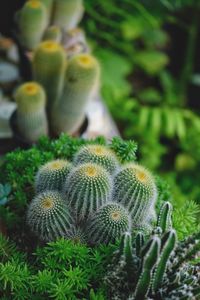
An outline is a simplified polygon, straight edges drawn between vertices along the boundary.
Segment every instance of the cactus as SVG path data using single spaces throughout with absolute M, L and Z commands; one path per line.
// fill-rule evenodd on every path
M 46 23 L 47 27 L 49 23 L 50 22 L 52 13 L 53 5 L 53 0 L 38 0 L 42 3 L 43 3 L 46 9 L 47 13 L 47 25 Z
M 57 25 L 63 29 L 65 30 L 69 30 L 75 28 L 81 19 L 83 14 L 83 5 L 82 0 L 55 0 L 54 2 L 54 6 L 53 21 L 52 19 L 53 24 Z
M 66 67 L 66 55 L 64 50 L 61 45 L 53 41 L 43 41 L 38 47 L 35 51 L 33 57 L 33 63 L 32 61 L 34 79 L 41 84 L 44 88 L 46 92 L 47 98 L 47 109 L 48 113 L 49 113 L 53 105 L 56 101 L 60 95 L 62 90 L 63 86 L 64 75 Z
M 83 147 L 82 147 L 79 152 L 75 155 L 74 160 L 74 164 L 76 165 L 84 163 L 92 162 L 98 164 L 102 166 L 111 174 L 112 174 L 117 171 L 118 165 L 118 161 L 114 153 L 108 147 L 100 145 L 88 145 Z
M 25 138 L 29 142 L 36 142 L 41 135 L 47 135 L 48 131 L 46 114 L 45 109 L 46 98 L 45 93 L 42 87 L 38 83 L 34 82 L 28 82 L 21 85 L 17 90 L 15 94 L 15 98 L 17 105 L 17 124 L 19 132 L 23 138 Z
M 168 202 L 164 202 L 162 206 L 161 207 L 158 217 L 157 226 L 161 228 L 163 233 L 170 229 L 171 229 L 172 225 L 171 219 L 172 211 L 172 205 Z
M 86 236 L 82 228 L 75 226 L 71 226 L 67 232 L 67 233 L 65 237 L 65 238 L 70 240 L 74 242 L 75 243 L 87 244 L 86 243 L 87 241 Z
M 38 0 L 28 0 L 24 5 L 21 10 L 17 13 L 17 19 L 19 31 L 19 38 L 22 45 L 26 48 L 30 50 L 35 49 L 40 42 L 42 38 L 47 22 L 47 12 L 45 6 Z
M 62 38 L 62 34 L 61 29 L 57 26 L 51 26 L 47 28 L 44 34 L 43 39 L 44 41 L 49 40 L 51 40 L 55 42 L 60 43 Z
M 97 244 L 104 243 L 106 244 L 114 242 L 120 238 L 124 232 L 129 231 L 131 224 L 129 215 L 127 211 L 121 205 L 114 203 L 110 202 L 100 207 L 98 211 L 94 213 L 91 219 L 87 228 L 88 241 L 93 244 Z
M 77 217 L 81 219 L 88 218 L 91 213 L 97 210 L 100 206 L 108 201 L 110 194 L 112 182 L 110 176 L 103 167 L 100 166 L 93 163 L 89 163 L 78 166 L 72 170 L 68 177 L 64 186 L 64 191 L 67 200 L 74 209 L 77 215 Z
M 153 176 L 152 177 L 151 173 L 141 166 L 136 164 L 130 163 L 125 166 L 116 176 L 114 180 L 113 196 L 112 200 L 123 204 L 130 213 L 133 221 L 133 225 L 137 225 L 142 224 L 148 219 L 148 215 L 150 210 L 152 211 L 157 195 L 156 187 Z
M 35 182 L 35 189 L 37 193 L 44 192 L 42 191 L 49 190 L 56 190 L 61 191 L 63 187 L 64 181 L 65 183 L 66 178 L 70 171 L 72 167 L 72 164 L 66 160 L 62 160 L 56 159 L 58 160 L 51 161 L 42 166 L 38 171 L 36 175 Z
M 65 80 L 63 92 L 57 103 L 53 106 L 51 117 L 52 128 L 55 134 L 59 134 L 62 132 L 73 133 L 78 130 L 78 129 L 83 122 L 84 121 L 86 105 L 90 99 L 97 85 L 99 76 L 99 65 L 94 57 L 88 54 L 79 54 L 70 59 L 66 72 L 65 76 Z
M 39 194 L 33 199 L 28 208 L 27 217 L 27 222 L 30 228 L 35 235 L 41 240 L 47 241 L 51 241 L 56 239 L 65 235 L 73 223 L 73 220 L 68 207 L 61 194 L 55 191 L 46 191 L 48 192 L 43 192 Z

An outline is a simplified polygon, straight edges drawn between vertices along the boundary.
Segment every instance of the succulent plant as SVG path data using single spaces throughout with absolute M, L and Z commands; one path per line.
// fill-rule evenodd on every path
M 61 132 L 72 133 L 76 132 L 83 122 L 85 117 L 86 106 L 92 95 L 97 86 L 99 77 L 99 65 L 96 59 L 92 56 L 88 54 L 80 54 L 71 58 L 69 61 L 65 76 L 63 93 L 56 103 L 52 109 L 51 120 L 52 128 L 55 134 L 60 134 Z
M 47 13 L 46 8 L 43 3 L 42 3 L 38 0 L 28 0 L 24 5 L 21 9 L 21 10 L 17 12 L 17 20 L 19 32 L 19 38 L 22 45 L 26 48 L 30 50 L 31 50 L 37 47 L 41 40 L 46 26 L 47 24 Z
M 36 175 L 35 182 L 35 189 L 37 193 L 44 192 L 42 191 L 49 190 L 54 190 L 61 191 L 63 187 L 63 185 L 66 180 L 66 178 L 70 171 L 72 167 L 72 165 L 69 161 L 65 160 L 58 159 L 49 162 L 42 166 L 38 171 Z
M 142 166 L 132 163 L 128 163 L 122 170 L 118 172 L 114 179 L 113 195 L 112 197 L 113 201 L 121 203 L 130 213 L 133 221 L 133 225 L 137 225 L 138 226 L 141 222 L 143 225 L 148 218 L 148 214 L 154 210 L 154 205 L 156 200 L 157 194 L 156 186 L 153 177 L 149 171 Z
M 46 9 L 47 13 L 47 27 L 49 23 L 51 18 L 54 1 L 55 0 L 38 0 L 43 3 Z
M 18 129 L 22 137 L 28 141 L 33 142 L 37 141 L 40 136 L 48 134 L 48 130 L 47 119 L 45 110 L 46 98 L 45 93 L 42 87 L 38 83 L 34 82 L 28 82 L 19 86 L 15 94 L 15 98 L 17 105 L 17 123 Z
M 118 161 L 114 152 L 107 147 L 102 145 L 89 145 L 82 147 L 79 152 L 75 155 L 74 160 L 74 164 L 77 165 L 90 162 L 98 164 L 102 166 L 111 174 L 113 174 L 117 170 L 119 165 Z
M 57 26 L 53 25 L 53 26 L 48 27 L 45 32 L 43 38 L 44 42 L 46 40 L 51 40 L 55 42 L 60 43 L 62 38 L 62 34 L 61 29 Z
M 96 164 L 92 163 L 87 163 L 78 166 L 73 169 L 68 176 L 63 190 L 66 198 L 68 202 L 72 207 L 78 218 L 83 219 L 87 219 L 91 213 L 95 211 L 102 205 L 107 202 L 110 196 L 111 189 L 112 185 L 112 181 L 110 176 L 108 172 L 102 167 Z
M 66 55 L 64 50 L 61 45 L 53 41 L 49 40 L 41 43 L 34 52 L 32 64 L 33 70 L 34 79 L 41 84 L 44 88 L 46 92 L 47 98 L 47 107 L 48 113 L 52 109 L 53 105 L 59 97 L 61 93 L 63 86 L 64 75 L 66 67 Z
M 73 223 L 73 219 L 70 212 L 69 208 L 66 202 L 60 193 L 56 191 L 47 191 L 39 194 L 32 200 L 28 208 L 27 217 L 27 222 L 32 232 L 41 240 L 47 241 L 51 241 L 63 236 L 65 236 L 70 227 Z
M 75 28 L 81 19 L 83 14 L 83 5 L 82 0 L 54 0 L 54 5 L 53 24 L 57 25 L 63 29 L 68 30 Z
M 67 232 L 66 236 L 65 237 L 65 238 L 70 240 L 74 242 L 74 243 L 78 243 L 85 244 L 87 243 L 86 235 L 83 229 L 80 227 L 72 225 Z
M 94 212 L 88 225 L 87 230 L 88 241 L 93 244 L 106 243 L 104 244 L 112 243 L 119 239 L 122 235 L 122 234 L 130 229 L 131 223 L 129 215 L 125 208 L 119 204 L 110 202 L 104 205 L 97 210 L 99 211 Z

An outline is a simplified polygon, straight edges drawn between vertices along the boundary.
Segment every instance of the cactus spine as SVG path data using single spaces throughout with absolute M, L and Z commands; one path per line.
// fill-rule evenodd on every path
M 31 50 L 37 47 L 37 46 L 41 40 L 47 23 L 47 12 L 45 6 L 38 0 L 30 0 L 26 2 L 22 8 L 18 13 L 17 17 L 18 21 L 19 35 L 20 40 L 23 46 L 30 50 Z
M 26 140 L 30 142 L 36 142 L 41 135 L 47 135 L 48 131 L 46 114 L 45 110 L 46 98 L 45 93 L 42 87 L 38 83 L 34 82 L 29 82 L 21 85 L 17 90 L 15 95 L 15 99 L 17 104 L 17 121 L 18 129 L 20 133 Z
M 99 77 L 99 65 L 94 57 L 88 54 L 79 54 L 70 59 L 66 72 L 65 77 L 64 87 L 62 95 L 54 106 L 52 110 L 51 118 L 52 128 L 55 134 L 59 134 L 62 132 L 70 133 L 74 133 L 80 126 L 83 122 L 85 115 L 86 104 L 87 104 L 91 97 L 91 96 L 97 85 Z
M 153 176 L 143 167 L 139 165 L 130 163 L 125 166 L 115 177 L 114 181 L 113 196 L 113 200 L 123 204 L 130 213 L 133 221 L 133 225 L 137 225 L 142 224 L 148 219 L 148 215 L 149 211 L 154 205 L 157 195 L 156 187 Z
M 83 147 L 82 147 L 79 152 L 75 155 L 74 162 L 75 165 L 91 162 L 98 164 L 102 166 L 111 174 L 112 174 L 117 171 L 118 166 L 118 162 L 114 152 L 105 146 L 99 145 L 88 145 Z
M 62 197 L 61 194 L 55 191 L 49 191 L 38 194 L 32 201 L 29 206 L 27 214 L 27 221 L 32 231 L 37 235 L 39 239 L 46 241 L 51 241 L 63 236 L 66 234 L 73 222 L 69 209 L 66 203 Z
M 63 29 L 68 30 L 75 28 L 81 19 L 83 14 L 83 5 L 82 0 L 55 0 L 54 3 L 53 23 L 53 24 L 57 25 Z
M 105 243 L 105 244 L 114 242 L 118 239 L 127 231 L 129 231 L 131 224 L 128 212 L 121 205 L 114 203 L 110 202 L 99 208 L 99 210 L 93 214 L 92 218 L 90 221 L 87 229 L 88 239 L 90 243 L 95 244 Z
M 107 202 L 110 195 L 111 188 L 112 182 L 110 177 L 108 173 L 104 169 L 104 168 L 98 165 L 92 163 L 88 163 L 79 166 L 73 169 L 67 178 L 64 188 L 64 192 L 67 200 L 74 209 L 80 219 L 88 218 L 91 213 L 95 211 L 103 204 Z
M 32 64 L 33 68 L 34 79 L 40 83 L 44 88 L 46 92 L 47 96 L 47 108 L 48 112 L 51 110 L 53 105 L 56 101 L 60 95 L 63 87 L 63 83 L 64 75 L 66 67 L 66 57 L 65 52 L 61 45 L 53 41 L 43 41 L 39 46 L 34 53 L 33 60 Z
M 42 166 L 38 171 L 36 175 L 35 182 L 35 187 L 36 193 L 39 193 L 46 190 L 56 190 L 61 191 L 63 187 L 64 181 L 65 183 L 66 178 L 70 171 L 72 167 L 71 163 L 65 160 L 56 160 L 49 162 Z

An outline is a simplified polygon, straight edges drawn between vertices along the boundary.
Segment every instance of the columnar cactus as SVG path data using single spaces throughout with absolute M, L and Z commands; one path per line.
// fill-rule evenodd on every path
M 70 171 L 72 167 L 72 164 L 66 160 L 62 160 L 58 159 L 57 160 L 51 161 L 42 166 L 38 171 L 36 175 L 35 182 L 35 189 L 37 193 L 39 193 L 46 190 L 56 190 L 61 191 L 63 187 L 63 185 L 66 180 L 66 178 Z
M 95 244 L 105 243 L 105 244 L 114 242 L 121 237 L 124 232 L 129 231 L 131 224 L 130 218 L 128 213 L 125 208 L 118 204 L 110 202 L 99 208 L 99 210 L 93 214 L 92 218 L 89 223 L 87 230 L 88 239 L 90 243 Z
M 159 216 L 158 214 L 157 226 L 161 228 L 163 233 L 170 229 L 171 229 L 172 225 L 171 219 L 172 211 L 172 204 L 171 206 L 170 202 L 164 202 L 160 209 Z
M 57 25 L 63 29 L 68 30 L 75 28 L 81 19 L 83 14 L 83 5 L 82 0 L 54 0 L 54 5 L 53 24 Z
M 88 164 L 83 164 L 73 169 L 68 176 L 63 190 L 64 190 L 66 200 L 73 208 L 76 213 L 78 218 L 83 219 L 88 218 L 91 213 L 95 211 L 103 204 L 107 202 L 110 196 L 112 181 L 110 176 L 103 167 L 100 166 L 93 163 L 86 163 Z
M 102 166 L 111 174 L 113 174 L 118 168 L 119 163 L 114 152 L 107 147 L 106 146 L 98 145 L 87 145 L 83 147 L 82 147 L 79 152 L 75 155 L 74 160 L 74 164 L 76 165 L 84 163 L 92 162 L 98 164 Z
M 137 164 L 129 163 L 116 175 L 114 180 L 113 195 L 112 199 L 124 205 L 131 215 L 132 216 L 133 224 L 139 225 L 139 223 L 143 224 L 147 220 L 150 209 L 152 210 L 157 196 L 156 186 L 153 177 L 150 172 L 143 167 Z
M 15 98 L 17 105 L 17 123 L 18 129 L 22 137 L 29 142 L 33 142 L 37 141 L 40 136 L 48 134 L 48 130 L 46 114 L 45 110 L 46 98 L 45 93 L 42 87 L 38 83 L 34 82 L 28 82 L 21 85 L 17 90 L 15 94 Z
M 30 228 L 35 235 L 40 239 L 48 242 L 56 239 L 65 235 L 73 223 L 73 219 L 69 210 L 68 206 L 64 200 L 61 194 L 55 191 L 48 191 L 39 194 L 33 199 L 28 208 L 27 217 L 27 221 Z
M 31 0 L 27 1 L 19 12 L 17 12 L 17 19 L 19 31 L 19 38 L 22 45 L 26 48 L 30 50 L 31 50 L 37 47 L 37 46 L 41 40 L 47 23 L 47 12 L 45 7 L 43 3 L 42 3 L 38 0 Z
M 47 108 L 48 112 L 51 110 L 53 105 L 56 101 L 60 95 L 63 87 L 63 83 L 64 75 L 66 67 L 66 55 L 64 50 L 61 45 L 53 41 L 48 40 L 41 43 L 35 51 L 33 56 L 33 60 L 32 62 L 34 79 L 41 84 L 44 88 L 46 92 L 47 98 Z
M 76 132 L 83 122 L 85 115 L 86 105 L 90 99 L 97 85 L 99 77 L 99 65 L 96 59 L 92 56 L 88 54 L 79 54 L 70 59 L 66 72 L 63 92 L 61 96 L 52 109 L 51 118 L 52 128 L 55 134 L 59 134 L 62 132 L 72 133 Z

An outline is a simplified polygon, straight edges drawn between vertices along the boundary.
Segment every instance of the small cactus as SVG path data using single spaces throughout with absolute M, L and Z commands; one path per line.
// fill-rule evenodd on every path
M 87 242 L 86 236 L 82 228 L 72 225 L 67 232 L 67 233 L 65 237 L 65 238 L 70 240 L 74 242 L 75 243 L 77 243 L 86 244 Z
M 69 30 L 75 28 L 81 19 L 83 14 L 83 5 L 82 0 L 54 0 L 54 5 L 53 24 L 57 25 L 63 29 L 68 31 Z
M 84 121 L 86 106 L 92 95 L 97 85 L 99 77 L 99 65 L 95 58 L 88 54 L 79 54 L 70 59 L 66 72 L 63 92 L 61 96 L 54 106 L 52 110 L 51 118 L 52 128 L 55 134 L 59 135 L 61 132 L 72 133 L 76 132 L 83 122 Z
M 164 202 L 160 209 L 157 221 L 157 227 L 159 227 L 161 228 L 163 233 L 171 229 L 172 225 L 171 217 L 172 213 L 172 204 L 171 206 L 170 202 Z
M 133 221 L 133 225 L 137 225 L 142 224 L 148 219 L 148 215 L 150 210 L 152 211 L 157 195 L 156 185 L 155 184 L 154 179 L 150 172 L 143 167 L 136 164 L 130 163 L 125 166 L 116 176 L 114 180 L 113 196 L 112 200 L 122 204 L 130 212 Z
M 30 50 L 35 49 L 40 42 L 42 38 L 47 22 L 47 12 L 45 7 L 43 3 L 42 3 L 38 0 L 30 0 L 28 1 L 27 1 L 19 12 L 17 12 L 17 19 L 19 31 L 19 38 L 22 45 L 26 48 Z
M 106 243 L 104 244 L 112 243 L 119 239 L 126 231 L 129 231 L 131 224 L 129 215 L 127 211 L 121 205 L 114 203 L 110 202 L 99 208 L 99 210 L 93 214 L 92 218 L 89 223 L 87 230 L 88 240 L 90 243 L 95 244 Z
M 73 220 L 68 207 L 61 194 L 55 191 L 48 191 L 39 194 L 33 199 L 28 208 L 27 217 L 27 221 L 30 228 L 35 235 L 41 240 L 47 241 L 52 241 L 56 239 L 65 235 L 73 223 Z
M 41 43 L 35 51 L 33 56 L 33 60 L 32 62 L 34 79 L 41 84 L 44 88 L 46 92 L 47 98 L 47 111 L 49 112 L 61 93 L 63 86 L 64 75 L 66 67 L 66 55 L 64 50 L 61 45 L 53 41 L 48 40 Z
M 15 94 L 15 98 L 17 105 L 17 124 L 19 132 L 23 138 L 24 138 L 29 142 L 33 142 L 37 141 L 40 136 L 48 134 L 48 130 L 46 114 L 45 110 L 46 98 L 45 93 L 42 87 L 38 83 L 34 82 L 28 82 L 21 85 L 17 90 Z
M 57 26 L 51 26 L 47 28 L 44 34 L 43 39 L 44 41 L 49 40 L 51 40 L 55 42 L 60 43 L 62 38 L 62 34 L 61 29 Z
M 66 178 L 70 171 L 72 167 L 72 164 L 66 160 L 62 160 L 58 159 L 57 160 L 51 161 L 42 166 L 38 171 L 36 175 L 35 182 L 35 189 L 37 193 L 44 192 L 42 191 L 49 190 L 56 190 L 61 191 L 63 187 L 64 181 L 65 183 Z
M 104 168 L 96 164 L 92 163 L 86 163 L 88 164 L 83 164 L 73 169 L 67 178 L 66 182 L 64 186 L 64 191 L 67 200 L 77 214 L 77 217 L 81 219 L 88 218 L 90 214 L 98 209 L 102 205 L 107 202 L 110 196 L 112 181 L 109 175 Z
M 89 145 L 82 147 L 79 152 L 75 155 L 74 160 L 74 164 L 76 165 L 84 163 L 92 162 L 98 164 L 102 166 L 111 174 L 112 174 L 117 171 L 118 165 L 118 161 L 113 151 L 108 148 L 108 147 L 100 145 Z

